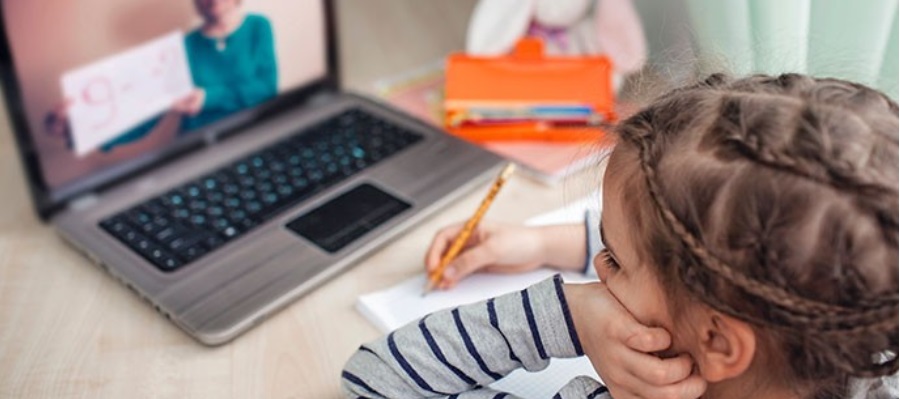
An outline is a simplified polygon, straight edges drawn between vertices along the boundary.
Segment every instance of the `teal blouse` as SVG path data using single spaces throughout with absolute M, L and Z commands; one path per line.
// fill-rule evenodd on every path
M 269 20 L 261 15 L 249 14 L 245 18 L 240 27 L 224 39 L 224 46 L 218 45 L 219 40 L 206 37 L 198 28 L 186 35 L 184 40 L 190 70 L 195 87 L 205 90 L 205 99 L 200 112 L 194 116 L 185 116 L 181 118 L 179 135 L 189 132 L 219 120 L 238 111 L 257 105 L 276 95 L 278 75 L 272 29 Z M 117 146 L 139 140 L 148 134 L 161 118 L 161 114 L 124 133 L 103 146 L 102 151 L 108 151 Z

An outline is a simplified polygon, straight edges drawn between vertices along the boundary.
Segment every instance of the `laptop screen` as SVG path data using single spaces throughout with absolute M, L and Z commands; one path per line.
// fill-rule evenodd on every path
M 89 176 L 105 173 L 139 158 L 157 155 L 202 131 L 220 127 L 290 91 L 327 75 L 324 9 L 321 0 L 67 0 L 3 1 L 4 23 L 26 119 L 44 183 L 51 190 L 63 188 Z

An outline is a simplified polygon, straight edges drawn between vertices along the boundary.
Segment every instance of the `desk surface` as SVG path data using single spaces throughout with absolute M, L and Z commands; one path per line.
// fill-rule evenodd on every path
M 68 246 L 49 228 L 34 217 L 4 107 L 0 107 L 0 248 L 0 397 L 106 397 L 339 398 L 339 373 L 345 361 L 359 345 L 380 335 L 352 308 L 357 295 L 388 287 L 422 270 L 422 258 L 434 232 L 443 225 L 466 218 L 476 207 L 487 187 L 482 187 L 408 232 L 398 240 L 227 345 L 214 348 L 201 346 Z M 522 178 L 512 180 L 500 195 L 487 218 L 515 223 L 575 200 L 593 188 L 596 172 L 589 172 L 552 189 Z M 457 16 L 450 34 L 458 35 L 469 11 L 456 9 L 449 13 L 438 9 L 446 2 L 354 2 L 354 8 L 343 6 L 355 28 L 349 35 L 371 36 L 373 26 L 358 25 L 371 12 L 383 14 L 369 19 L 420 17 L 421 26 L 447 24 L 447 15 Z M 396 51 L 389 59 L 375 60 L 368 65 L 383 65 L 381 74 L 411 66 L 398 64 Z M 420 49 L 411 65 L 433 56 L 433 46 L 421 43 L 410 48 Z M 366 69 L 346 79 L 361 89 L 373 72 Z M 445 48 L 460 42 L 441 38 Z M 396 31 L 398 24 L 380 23 Z M 467 1 L 465 7 L 471 7 L 475 1 Z

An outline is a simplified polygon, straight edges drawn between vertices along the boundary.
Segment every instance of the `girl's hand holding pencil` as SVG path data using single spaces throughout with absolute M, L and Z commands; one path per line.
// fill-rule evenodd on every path
M 448 249 L 443 255 L 437 268 L 433 270 L 429 273 L 427 284 L 423 292 L 423 296 L 440 284 L 446 267 L 459 254 L 485 214 L 496 196 L 505 183 L 511 176 L 515 169 L 515 164 L 509 163 L 500 173 L 486 196 L 475 213 L 465 224 Z
M 540 230 L 522 226 L 501 224 L 487 221 L 478 225 L 464 244 L 461 253 L 445 267 L 439 283 L 436 288 L 441 289 L 450 289 L 467 276 L 476 272 L 507 273 L 520 273 L 536 269 L 544 263 L 542 236 Z M 444 227 L 436 234 L 426 255 L 425 266 L 429 274 L 436 273 L 441 263 L 442 256 L 464 228 L 464 222 Z

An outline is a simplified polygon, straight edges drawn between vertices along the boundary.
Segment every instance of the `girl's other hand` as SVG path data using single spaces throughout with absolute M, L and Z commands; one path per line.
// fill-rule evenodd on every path
M 538 228 L 533 228 L 486 222 L 482 222 L 474 231 L 457 257 L 445 268 L 439 288 L 444 289 L 451 288 L 468 275 L 478 271 L 501 273 L 518 273 L 535 269 L 545 262 L 544 241 Z M 463 222 L 442 228 L 435 236 L 426 254 L 425 262 L 426 268 L 429 273 L 439 267 L 441 257 L 449 248 L 463 227 Z
M 664 359 L 653 354 L 670 348 L 672 338 L 666 330 L 642 325 L 618 302 L 603 283 L 578 284 L 566 284 L 564 291 L 578 336 L 584 352 L 589 358 L 613 397 L 618 399 L 639 398 L 673 398 L 696 399 L 705 392 L 707 382 L 693 372 L 693 360 L 686 354 Z

